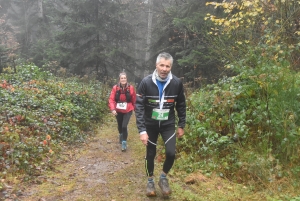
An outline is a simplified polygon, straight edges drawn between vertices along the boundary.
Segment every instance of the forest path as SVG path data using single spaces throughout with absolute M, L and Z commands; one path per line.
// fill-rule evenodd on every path
M 135 122 L 135 116 L 133 115 L 130 120 L 128 128 L 129 133 L 128 140 L 128 148 L 126 152 L 121 152 L 121 146 L 118 141 L 117 124 L 115 118 L 111 116 L 107 117 L 104 124 L 99 126 L 99 132 L 94 136 L 89 139 L 89 141 L 62 154 L 62 158 L 54 164 L 54 170 L 44 173 L 32 182 L 25 183 L 22 187 L 22 195 L 16 200 L 29 201 L 56 201 L 60 200 L 71 201 L 115 201 L 126 200 L 130 201 L 167 200 L 163 198 L 157 183 L 163 160 L 162 149 L 162 145 L 158 145 L 158 150 L 155 167 L 155 180 L 157 193 L 157 197 L 149 198 L 145 196 L 146 182 L 146 178 L 144 166 L 144 161 L 145 149 L 144 145 L 140 142 Z M 203 175 L 199 172 L 188 175 L 184 172 L 176 172 L 172 170 L 169 175 L 170 188 L 174 191 L 168 200 L 202 201 L 211 200 L 225 201 L 230 200 L 258 200 L 254 197 L 264 200 L 258 195 L 254 196 L 248 189 L 241 185 L 234 184 L 217 176 L 208 178 Z
M 72 201 L 87 200 L 92 201 L 105 200 L 109 201 L 128 200 L 163 200 L 157 185 L 158 196 L 154 198 L 148 198 L 145 196 L 146 178 L 144 167 L 144 159 L 145 149 L 144 145 L 140 142 L 135 122 L 135 116 L 133 115 L 130 120 L 128 128 L 129 133 L 128 140 L 128 148 L 126 152 L 121 152 L 121 146 L 118 142 L 117 121 L 112 117 L 108 117 L 103 125 L 100 126 L 98 133 L 94 136 L 85 144 L 63 154 L 64 158 L 55 165 L 55 170 L 37 178 L 34 182 L 24 187 L 23 196 L 18 198 L 24 201 L 36 201 L 34 200 L 47 201 L 65 200 Z

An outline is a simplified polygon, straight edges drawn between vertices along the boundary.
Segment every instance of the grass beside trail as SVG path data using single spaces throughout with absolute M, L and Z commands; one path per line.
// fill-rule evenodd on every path
M 99 126 L 99 132 L 86 143 L 64 153 L 60 161 L 56 163 L 54 171 L 44 173 L 32 183 L 26 185 L 21 200 L 27 201 L 43 199 L 47 201 L 53 200 L 96 201 L 105 200 L 112 201 L 127 200 L 131 201 L 146 200 L 164 200 L 157 185 L 158 179 L 164 159 L 162 152 L 163 148 L 160 137 L 155 167 L 155 180 L 158 197 L 150 198 L 145 197 L 145 190 L 147 180 L 144 167 L 145 146 L 140 142 L 138 132 L 135 123 L 135 118 L 133 114 L 129 124 L 128 150 L 125 152 L 121 152 L 121 146 L 118 142 L 117 125 L 115 118 L 109 115 L 104 124 Z M 170 185 L 173 192 L 169 200 L 187 201 L 228 200 L 267 200 L 265 193 L 253 192 L 249 188 L 239 184 L 232 183 L 229 181 L 216 176 L 206 177 L 200 172 L 189 174 L 172 169 L 168 176 Z

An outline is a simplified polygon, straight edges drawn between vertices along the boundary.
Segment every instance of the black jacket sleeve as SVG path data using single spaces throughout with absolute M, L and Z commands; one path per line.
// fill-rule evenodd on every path
M 144 96 L 146 92 L 146 84 L 144 78 L 139 85 L 138 88 L 137 92 L 135 108 L 136 122 L 139 133 L 146 131 L 145 121 L 144 116 L 145 109 L 144 102 Z
M 176 104 L 176 109 L 179 120 L 178 123 L 178 127 L 184 128 L 185 127 L 186 119 L 186 102 L 184 92 L 183 85 L 181 81 L 179 84 L 179 93 L 177 97 Z

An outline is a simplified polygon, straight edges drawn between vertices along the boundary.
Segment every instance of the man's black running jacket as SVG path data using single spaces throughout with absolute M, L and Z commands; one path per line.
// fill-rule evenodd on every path
M 183 85 L 180 79 L 173 75 L 172 74 L 167 82 L 164 87 L 164 101 L 163 109 L 170 109 L 169 114 L 168 120 L 159 121 L 151 118 L 153 109 L 155 108 L 159 109 L 159 103 L 156 101 L 159 100 L 159 90 L 156 81 L 155 76 L 152 74 L 144 78 L 141 82 L 138 88 L 137 92 L 136 107 L 135 109 L 137 126 L 139 133 L 146 131 L 146 126 L 156 125 L 163 126 L 168 126 L 175 125 L 175 112 L 174 108 L 176 108 L 177 113 L 178 117 L 178 127 L 184 128 L 186 119 L 186 105 L 184 92 Z

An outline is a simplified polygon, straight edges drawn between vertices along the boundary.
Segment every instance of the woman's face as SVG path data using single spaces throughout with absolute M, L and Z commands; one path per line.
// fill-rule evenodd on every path
M 126 75 L 121 75 L 120 78 L 120 82 L 123 86 L 124 85 L 127 83 L 127 79 Z

